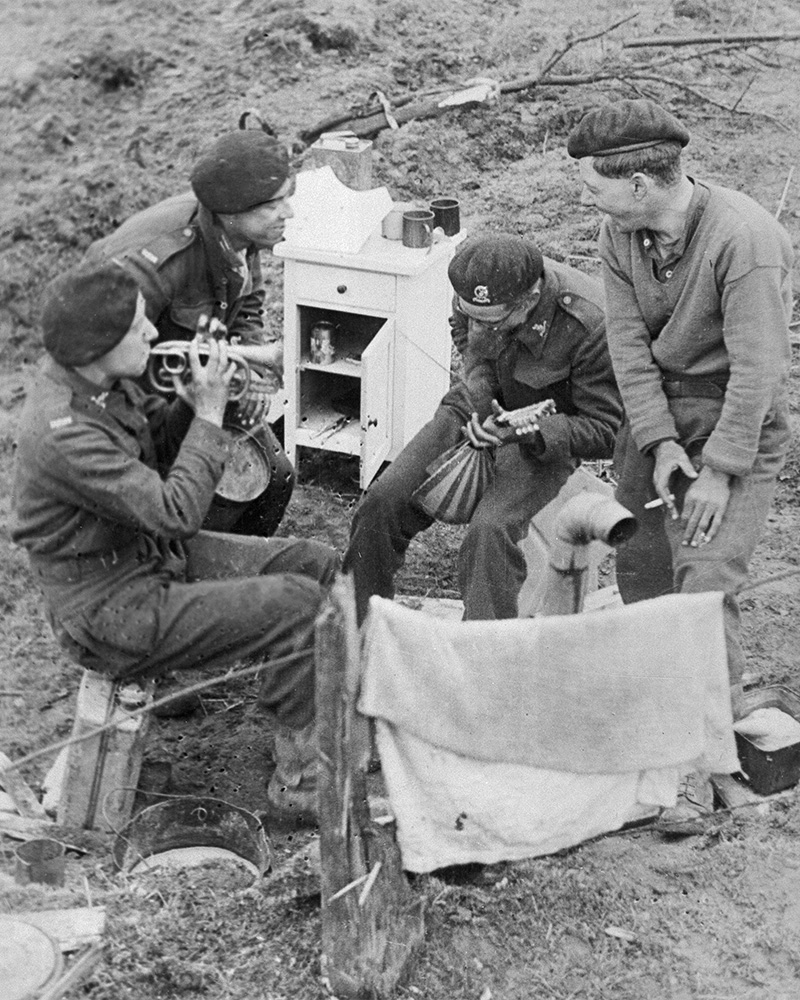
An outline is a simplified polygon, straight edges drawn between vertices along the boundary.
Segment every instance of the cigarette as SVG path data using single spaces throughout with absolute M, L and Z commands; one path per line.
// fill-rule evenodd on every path
M 663 505 L 665 501 L 660 497 L 647 502 L 643 505 L 644 509 L 654 509 L 658 507 Z M 670 494 L 669 500 L 674 500 L 674 496 Z

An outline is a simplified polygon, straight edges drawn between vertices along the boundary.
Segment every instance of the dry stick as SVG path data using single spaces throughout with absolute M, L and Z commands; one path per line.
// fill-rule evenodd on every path
M 365 884 L 358 898 L 358 903 L 359 909 L 363 907 L 381 869 L 382 865 L 382 861 L 377 861 L 368 876 Z
M 794 170 L 794 165 L 792 165 L 789 171 L 775 215 L 776 220 L 779 219 L 783 209 Z
M 635 80 L 649 80 L 672 86 L 685 91 L 699 100 L 710 104 L 730 113 L 761 117 L 770 121 L 778 127 L 787 132 L 791 132 L 791 129 L 779 120 L 768 114 L 758 111 L 741 110 L 737 108 L 733 108 L 702 93 L 693 87 L 675 79 L 654 74 L 639 73 L 625 77 L 617 75 L 615 78 L 625 83 Z
M 770 41 L 788 41 L 800 39 L 800 33 L 773 32 L 759 34 L 745 33 L 714 34 L 690 36 L 646 36 L 623 42 L 622 47 L 627 48 L 670 46 L 675 47 L 698 44 L 717 43 L 724 43 L 751 44 Z
M 526 89 L 544 82 L 549 72 L 570 50 L 583 42 L 593 40 L 608 34 L 624 23 L 638 16 L 638 12 L 623 18 L 607 27 L 585 35 L 568 39 L 564 46 L 552 53 L 543 66 L 535 76 L 499 85 L 501 93 L 513 92 Z
M 141 716 L 154 709 L 186 695 L 200 691 L 225 682 L 253 675 L 269 667 L 286 664 L 308 655 L 308 651 L 299 651 L 279 658 L 203 681 L 177 691 L 140 708 L 126 713 L 125 721 Z M 107 723 L 93 730 L 55 742 L 30 753 L 14 761 L 2 770 L 4 774 L 17 769 L 41 757 L 69 746 L 95 737 L 120 725 L 119 719 Z
M 775 582 L 800 574 L 800 567 L 784 571 L 761 578 L 741 588 L 737 593 L 743 593 L 771 583 Z
M 742 100 L 754 83 L 759 73 L 755 73 L 740 94 L 730 109 L 732 111 L 736 111 Z

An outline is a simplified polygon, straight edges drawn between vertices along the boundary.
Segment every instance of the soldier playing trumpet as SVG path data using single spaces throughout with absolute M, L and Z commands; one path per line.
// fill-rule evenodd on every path
M 265 288 L 259 252 L 270 249 L 282 239 L 285 223 L 292 213 L 288 201 L 295 187 L 286 149 L 261 130 L 240 130 L 222 135 L 197 159 L 191 174 L 191 189 L 135 214 L 114 232 L 90 246 L 86 260 L 94 262 L 115 259 L 134 277 L 145 300 L 147 317 L 155 325 L 159 341 L 191 340 L 203 314 L 210 318 L 209 333 L 228 340 L 253 368 L 248 396 L 226 409 L 225 426 L 244 429 L 262 450 L 270 484 L 247 507 L 217 494 L 203 525 L 208 529 L 269 536 L 278 528 L 294 487 L 294 470 L 265 417 L 270 395 L 278 388 L 283 346 L 265 331 Z

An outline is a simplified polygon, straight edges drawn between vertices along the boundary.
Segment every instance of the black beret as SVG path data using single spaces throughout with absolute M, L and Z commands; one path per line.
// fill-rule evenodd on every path
M 246 211 L 271 199 L 290 176 L 288 150 L 273 137 L 260 130 L 245 129 L 225 134 L 216 140 L 197 160 L 190 176 L 191 186 L 200 203 L 214 213 L 235 214 Z
M 509 304 L 531 289 L 543 272 L 543 257 L 535 244 L 519 236 L 508 234 L 489 234 L 472 237 L 464 241 L 449 264 L 448 273 L 452 285 L 458 296 L 471 305 L 478 306 L 491 306 Z
M 587 113 L 573 129 L 568 137 L 567 150 L 570 156 L 577 159 L 589 156 L 606 156 L 655 146 L 668 141 L 678 142 L 683 147 L 687 145 L 690 139 L 689 133 L 675 117 L 656 103 L 647 99 L 626 99 L 593 110 Z
M 139 293 L 136 280 L 116 262 L 104 262 L 78 266 L 69 270 L 55 279 L 47 286 L 41 320 L 46 351 L 60 364 L 66 367 L 79 367 L 93 362 L 114 348 L 129 331 L 135 315 Z

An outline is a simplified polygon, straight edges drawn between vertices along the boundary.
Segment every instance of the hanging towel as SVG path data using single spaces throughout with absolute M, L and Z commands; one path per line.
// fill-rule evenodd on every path
M 420 873 L 452 865 L 479 862 L 485 864 L 535 857 L 567 848 L 631 822 L 655 816 L 662 807 L 674 806 L 680 772 L 675 768 L 620 774 L 578 774 L 545 770 L 519 765 L 478 761 L 429 744 L 378 719 L 377 743 L 404 869 Z
M 359 710 L 377 718 L 377 742 L 405 869 L 418 872 L 469 862 L 491 863 L 553 853 L 675 804 L 679 774 L 696 761 L 716 773 L 738 771 L 727 674 L 721 594 L 673 595 L 593 614 L 495 622 L 446 622 L 375 597 L 371 600 L 365 648 L 365 666 Z
M 377 597 L 371 598 L 365 648 L 365 664 L 359 711 L 389 723 L 432 744 L 478 760 L 518 764 L 571 773 L 628 773 L 704 760 L 709 770 L 724 774 L 738 770 L 732 724 L 721 592 L 667 596 L 590 614 L 495 621 L 446 622 Z

